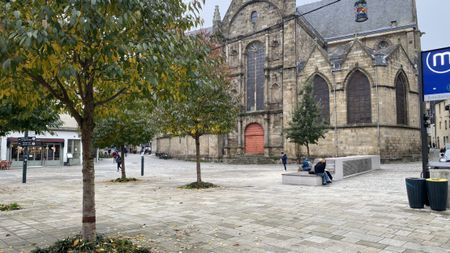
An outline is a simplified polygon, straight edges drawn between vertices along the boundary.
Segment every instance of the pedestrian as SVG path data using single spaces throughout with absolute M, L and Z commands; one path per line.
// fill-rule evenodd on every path
M 287 167 L 286 166 L 288 158 L 286 154 L 283 152 L 281 152 L 281 158 L 280 158 L 282 163 L 284 167 L 284 170 L 287 171 Z
M 327 174 L 325 170 L 326 166 L 326 162 L 325 159 L 321 158 L 315 166 L 314 168 L 315 174 L 321 177 L 322 177 L 322 185 L 327 185 L 325 184 L 331 183 L 331 181 Z
M 113 154 L 114 160 L 117 164 L 117 172 L 119 172 L 121 168 L 122 162 L 121 156 L 118 153 L 114 152 Z
M 311 163 L 308 158 L 305 158 L 303 162 L 302 167 L 303 171 L 310 171 L 312 166 Z

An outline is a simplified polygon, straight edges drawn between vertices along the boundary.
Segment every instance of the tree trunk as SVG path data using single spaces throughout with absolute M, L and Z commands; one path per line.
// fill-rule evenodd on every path
M 200 136 L 196 136 L 195 138 L 194 136 L 195 141 L 196 151 L 196 161 L 197 179 L 197 183 L 201 183 L 201 176 L 200 159 Z
M 300 145 L 297 143 L 295 143 L 295 150 L 297 162 L 299 164 L 301 164 L 301 158 Z
M 308 142 L 306 145 L 308 158 L 310 158 L 310 153 L 309 146 Z
M 93 134 L 94 128 L 93 113 L 93 109 L 91 114 L 84 114 L 86 115 L 81 125 L 82 140 L 83 152 L 83 167 L 82 171 L 83 177 L 83 186 L 82 209 L 82 239 L 92 242 L 96 240 L 96 220 L 95 197 L 95 176 L 93 148 Z
M 94 118 L 95 107 L 94 94 L 94 90 L 92 84 L 87 84 L 85 91 L 85 96 L 83 102 L 83 115 L 82 119 L 79 123 L 82 134 L 83 158 L 83 192 L 82 215 L 82 239 L 91 242 L 96 242 L 96 220 L 95 197 L 95 171 L 94 164 L 95 152 L 93 138 L 95 125 Z
M 121 163 L 121 177 L 122 179 L 126 179 L 125 162 L 125 147 L 123 146 L 121 146 L 121 154 L 122 158 Z

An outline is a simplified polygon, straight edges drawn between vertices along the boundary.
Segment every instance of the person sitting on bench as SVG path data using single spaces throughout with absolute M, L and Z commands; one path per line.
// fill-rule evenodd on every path
M 331 183 L 331 181 L 327 174 L 325 170 L 326 166 L 326 162 L 325 159 L 321 158 L 317 164 L 316 164 L 314 168 L 315 174 L 316 174 L 321 177 L 322 177 L 322 185 L 327 185 L 325 184 Z
M 302 170 L 305 171 L 310 171 L 312 166 L 311 167 L 311 163 L 308 158 L 305 158 L 302 165 Z

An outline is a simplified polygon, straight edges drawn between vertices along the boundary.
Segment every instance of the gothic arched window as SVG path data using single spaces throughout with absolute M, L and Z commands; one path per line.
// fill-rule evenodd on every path
M 402 71 L 397 77 L 395 81 L 396 97 L 396 104 L 397 120 L 397 124 L 406 125 L 408 124 L 407 111 L 407 79 L 404 73 Z
M 329 95 L 329 90 L 327 82 L 321 76 L 317 75 L 315 75 L 313 81 L 313 92 L 315 100 L 319 103 L 320 107 L 321 117 L 322 118 L 324 123 L 329 124 L 330 122 L 330 116 Z
M 258 13 L 255 11 L 254 10 L 251 14 L 251 15 L 250 19 L 252 24 L 256 24 L 258 17 Z
M 349 79 L 347 86 L 347 120 L 348 124 L 372 123 L 371 114 L 371 88 L 370 83 L 367 77 L 360 71 L 355 71 Z
M 263 44 L 258 42 L 255 42 L 250 45 L 247 50 L 247 85 L 246 89 L 247 105 L 247 111 L 264 110 L 264 90 L 265 76 L 264 72 L 265 54 L 265 50 Z

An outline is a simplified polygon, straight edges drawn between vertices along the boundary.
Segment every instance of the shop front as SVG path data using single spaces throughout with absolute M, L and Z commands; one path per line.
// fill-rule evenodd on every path
M 30 146 L 29 149 L 28 166 L 60 166 L 64 165 L 63 158 L 64 139 L 51 139 L 37 138 L 36 140 L 37 146 Z M 24 153 L 25 149 L 18 145 L 17 138 L 8 138 L 7 143 L 9 160 L 12 161 L 12 167 L 18 167 L 22 166 L 24 158 Z

